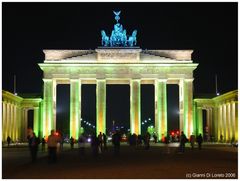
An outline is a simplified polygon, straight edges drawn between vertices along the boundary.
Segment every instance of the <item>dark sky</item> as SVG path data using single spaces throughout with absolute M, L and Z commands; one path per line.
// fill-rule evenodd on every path
M 13 75 L 16 74 L 17 78 L 17 92 L 22 93 L 42 93 L 42 73 L 37 64 L 44 61 L 43 49 L 94 49 L 100 45 L 100 30 L 104 29 L 109 35 L 115 22 L 112 10 L 121 10 L 120 21 L 129 33 L 136 29 L 138 30 L 138 45 L 144 49 L 194 49 L 192 60 L 200 64 L 194 73 L 194 94 L 205 93 L 210 94 L 215 92 L 215 74 L 218 74 L 218 89 L 222 93 L 237 89 L 237 3 L 3 3 L 2 6 L 2 53 L 2 89 L 13 92 Z M 108 86 L 107 101 L 108 109 L 112 109 L 107 116 L 108 120 L 117 119 L 123 120 L 128 118 L 129 111 L 128 101 L 129 91 L 127 86 L 116 87 L 114 86 Z M 95 119 L 95 112 L 91 109 L 95 108 L 94 99 L 90 104 L 87 98 L 92 99 L 95 90 L 95 86 L 85 86 L 82 91 L 85 95 L 83 115 L 88 119 Z M 154 94 L 150 84 L 142 88 L 143 99 L 142 102 L 146 102 L 142 117 L 153 117 L 153 96 L 148 94 Z M 178 98 L 177 87 L 172 86 L 168 86 L 168 93 L 176 97 L 175 100 L 169 100 L 170 108 L 174 107 L 171 111 L 178 108 Z M 68 87 L 61 86 L 59 90 L 58 96 L 62 94 L 69 95 Z M 120 93 L 125 97 L 120 105 L 115 105 L 119 100 L 114 95 Z M 122 113 L 117 111 L 121 107 L 128 111 L 122 118 Z M 57 102 L 60 104 L 61 100 Z

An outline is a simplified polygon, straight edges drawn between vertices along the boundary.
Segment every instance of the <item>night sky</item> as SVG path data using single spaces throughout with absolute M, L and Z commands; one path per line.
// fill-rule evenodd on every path
M 17 77 L 17 93 L 42 93 L 42 72 L 37 64 L 43 62 L 44 58 L 43 49 L 94 49 L 100 46 L 101 39 L 100 30 L 104 29 L 109 35 L 115 22 L 112 10 L 121 10 L 120 22 L 127 31 L 131 33 L 134 29 L 138 30 L 137 40 L 139 46 L 143 49 L 193 49 L 194 51 L 192 58 L 195 63 L 199 63 L 198 68 L 194 72 L 194 96 L 201 94 L 215 94 L 215 74 L 218 74 L 218 89 L 221 94 L 232 90 L 237 89 L 237 3 L 2 3 L 2 10 L 2 89 L 13 92 L 13 81 L 14 73 Z M 117 124 L 129 127 L 129 85 L 107 85 L 107 126 L 111 127 L 112 120 L 115 120 Z M 67 85 L 58 85 L 57 104 L 57 127 L 62 128 L 64 127 L 68 129 L 69 119 L 69 91 L 70 87 Z M 96 115 L 95 110 L 95 85 L 82 85 L 82 118 L 94 124 Z M 169 129 L 173 129 L 178 127 L 178 86 L 168 86 L 168 115 Z M 150 118 L 154 119 L 154 90 L 152 85 L 143 85 L 142 89 L 142 119 Z

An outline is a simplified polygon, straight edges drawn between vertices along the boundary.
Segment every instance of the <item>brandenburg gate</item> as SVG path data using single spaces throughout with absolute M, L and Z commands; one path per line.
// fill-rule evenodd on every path
M 130 85 L 130 127 L 131 133 L 141 134 L 141 84 L 153 84 L 155 87 L 155 127 L 158 138 L 167 134 L 167 84 L 179 84 L 180 129 L 188 136 L 193 132 L 193 119 L 192 115 L 193 99 L 192 89 L 193 81 L 193 70 L 199 65 L 192 62 L 191 58 L 192 50 L 143 50 L 136 46 L 137 42 L 137 30 L 134 30 L 130 36 L 127 36 L 127 32 L 119 22 L 121 11 L 114 12 L 116 23 L 110 37 L 102 29 L 102 46 L 94 50 L 44 50 L 45 58 L 44 63 L 38 64 L 44 73 L 44 86 L 43 109 L 42 131 L 44 136 L 48 136 L 51 129 L 56 129 L 56 86 L 59 84 L 70 84 L 70 135 L 77 139 L 81 125 L 81 84 L 96 84 L 96 133 L 102 132 L 106 133 L 106 84 L 126 84 Z

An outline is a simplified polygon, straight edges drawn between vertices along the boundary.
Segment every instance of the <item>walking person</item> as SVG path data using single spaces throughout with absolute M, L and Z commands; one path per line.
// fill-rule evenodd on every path
M 188 140 L 186 137 L 186 136 L 182 130 L 180 138 L 180 152 L 183 153 L 185 152 L 185 144 Z
M 47 141 L 48 145 L 49 159 L 49 163 L 55 163 L 57 160 L 57 156 L 56 151 L 57 153 L 57 145 L 60 140 L 59 139 L 55 134 L 55 131 L 53 130 L 51 130 L 51 135 L 48 136 L 48 143 Z
M 92 152 L 94 157 L 97 158 L 99 153 L 99 141 L 95 134 L 93 134 L 91 138 L 91 142 Z
M 103 133 L 103 140 L 104 150 L 107 150 L 107 138 L 106 134 Z
M 31 135 L 29 135 L 28 139 L 30 152 L 31 154 L 32 163 L 36 162 L 38 147 L 39 142 L 37 137 L 36 136 L 34 132 L 33 131 Z
M 44 136 L 41 141 L 42 143 L 42 152 L 45 152 L 45 147 L 46 141 Z
M 98 138 L 100 149 L 100 154 L 103 150 L 103 136 L 101 131 L 99 135 L 98 134 Z
M 75 138 L 71 137 L 70 140 L 71 149 L 75 148 L 74 147 L 74 139 Z
M 7 142 L 9 148 L 11 140 L 10 136 L 9 135 L 7 138 Z
M 118 130 L 115 134 L 113 134 L 112 138 L 112 142 L 114 146 L 114 155 L 117 156 L 119 155 L 120 151 L 120 146 L 121 136 Z
M 200 151 L 202 148 L 202 146 L 203 138 L 201 134 L 200 133 L 197 137 L 198 147 Z
M 83 156 L 85 155 L 85 145 L 86 139 L 83 134 L 81 134 L 78 140 L 79 150 L 80 155 Z
M 193 150 L 194 149 L 194 145 L 196 140 L 195 136 L 192 132 L 192 135 L 190 137 L 191 149 Z
M 150 136 L 149 132 L 147 132 L 144 139 L 145 143 L 145 150 L 149 150 L 150 146 Z

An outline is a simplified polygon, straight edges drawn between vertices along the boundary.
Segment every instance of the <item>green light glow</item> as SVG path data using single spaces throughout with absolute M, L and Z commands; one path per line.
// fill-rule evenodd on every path
M 53 81 L 50 79 L 44 79 L 44 89 L 43 112 L 43 136 L 45 136 L 47 138 L 50 133 L 50 132 L 52 128 L 51 126 L 53 121 L 53 88 Z
M 162 140 L 162 136 L 166 136 L 167 134 L 167 98 L 166 81 L 160 80 L 156 80 L 155 83 L 155 125 L 156 129 L 155 129 L 157 134 L 158 140 Z
M 106 134 L 106 80 L 99 80 L 98 78 L 97 82 L 96 93 L 96 112 L 97 110 L 96 117 L 96 135 L 97 135 L 101 132 Z
M 34 116 L 33 129 L 37 137 L 38 135 L 39 137 L 39 124 L 38 126 L 39 120 L 39 108 L 34 108 Z
M 141 89 L 140 80 L 138 79 L 133 80 L 135 79 L 131 80 L 130 91 L 130 129 L 132 134 L 134 133 L 138 135 L 141 134 L 141 100 Z
M 197 133 L 198 135 L 201 134 L 203 135 L 203 125 L 202 112 L 202 108 L 200 107 L 197 108 L 198 114 L 197 118 L 198 126 L 198 132 Z
M 73 80 L 71 80 L 70 89 L 70 137 L 73 137 L 74 139 L 78 139 L 79 135 L 80 123 L 80 119 L 81 101 L 80 102 L 81 94 L 81 84 L 79 80 L 77 79 Z

